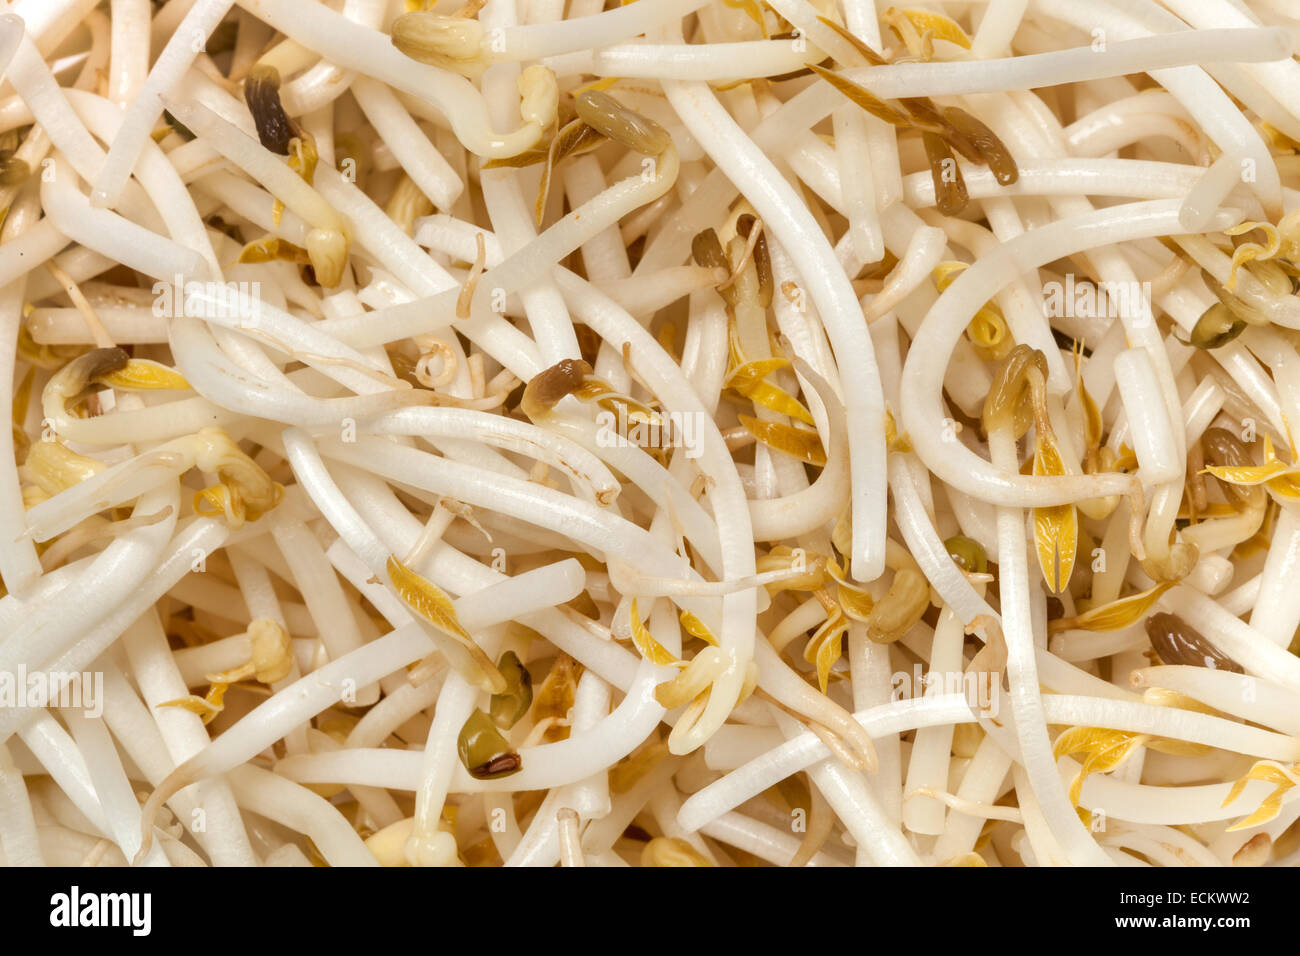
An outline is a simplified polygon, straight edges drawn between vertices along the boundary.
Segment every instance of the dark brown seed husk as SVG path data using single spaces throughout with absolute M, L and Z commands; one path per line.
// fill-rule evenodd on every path
M 988 165 L 1000 185 L 1007 186 L 1018 181 L 1018 168 L 1012 155 L 1005 145 L 988 126 L 971 114 L 959 108 L 949 107 L 944 109 L 943 116 L 949 127 L 958 134 L 960 138 L 973 146 L 976 156 L 967 158 Z M 956 141 L 949 139 L 950 143 L 956 147 Z
M 285 112 L 280 99 L 280 77 L 278 71 L 271 67 L 260 67 L 254 69 L 245 81 L 244 94 L 246 103 L 254 120 L 261 144 L 267 149 L 279 155 L 288 155 L 290 141 L 297 134 L 294 125 Z
M 1164 664 L 1195 666 L 1244 674 L 1243 668 L 1221 652 L 1197 631 L 1177 615 L 1161 612 L 1147 618 L 1145 625 L 1152 647 Z
M 952 216 L 959 214 L 968 203 L 968 193 L 959 167 L 946 141 L 939 134 L 923 131 L 922 137 L 931 171 L 936 198 L 936 206 L 942 214 Z

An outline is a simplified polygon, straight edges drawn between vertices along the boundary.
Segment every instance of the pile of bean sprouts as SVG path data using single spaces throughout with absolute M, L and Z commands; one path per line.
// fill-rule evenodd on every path
M 11 419 L 0 466 L 0 861 L 7 865 L 296 866 L 1146 866 L 1289 865 L 1300 860 L 1300 297 L 1300 14 L 1285 0 L 925 0 L 913 8 L 854 0 L 10 0 L 0 16 L 0 392 Z

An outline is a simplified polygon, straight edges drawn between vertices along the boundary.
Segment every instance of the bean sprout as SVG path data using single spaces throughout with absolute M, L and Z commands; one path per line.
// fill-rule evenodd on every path
M 1274 0 L 953 3 L 902 9 L 860 0 L 470 0 L 460 4 L 306 0 L 14 0 L 0 20 L 0 387 L 12 426 L 1 442 L 0 597 L 0 862 L 10 865 L 667 866 L 1289 865 L 1300 781 L 1300 457 L 1300 124 L 1295 11 Z

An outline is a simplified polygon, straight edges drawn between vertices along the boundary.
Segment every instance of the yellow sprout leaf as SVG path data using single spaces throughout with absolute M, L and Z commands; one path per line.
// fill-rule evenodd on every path
M 30 446 L 24 466 L 31 479 L 46 495 L 55 495 L 96 475 L 107 467 L 102 461 L 76 452 L 57 441 L 39 441 Z
M 786 359 L 774 358 L 745 363 L 733 371 L 725 385 L 756 404 L 775 412 L 789 416 L 810 425 L 814 424 L 812 416 L 803 404 L 784 390 L 766 381 L 766 376 L 779 369 L 789 367 L 790 363 Z
M 1059 760 L 1062 756 L 1086 753 L 1081 769 L 1072 782 L 1069 791 L 1070 802 L 1077 807 L 1084 779 L 1092 773 L 1106 773 L 1118 767 L 1150 739 L 1146 735 L 1095 727 L 1074 727 L 1061 732 L 1053 746 L 1053 757 Z
M 237 262 L 254 264 L 278 260 L 288 261 L 298 264 L 307 264 L 310 260 L 305 249 L 271 235 L 267 235 L 261 239 L 247 244 L 241 249 Z
M 819 435 L 814 431 L 772 422 L 764 422 L 747 415 L 738 415 L 740 423 L 762 443 L 818 467 L 826 466 L 827 458 Z
M 911 452 L 913 447 L 908 436 L 904 433 L 899 432 L 896 421 L 891 409 L 887 405 L 885 411 L 885 419 L 884 426 L 887 450 L 903 453 Z
M 569 732 L 566 719 L 573 706 L 577 683 L 583 669 L 582 665 L 564 653 L 560 652 L 542 684 L 534 693 L 532 713 L 538 727 L 548 720 L 552 722 L 542 739 L 551 742 L 566 738 Z
M 222 682 L 213 682 L 205 698 L 194 695 L 188 695 L 182 698 L 162 702 L 157 706 L 175 706 L 200 716 L 205 725 L 210 723 L 224 708 L 224 695 L 229 685 Z
M 1255 763 L 1247 774 L 1236 780 L 1222 805 L 1225 807 L 1237 799 L 1251 780 L 1259 780 L 1275 784 L 1275 789 L 1251 815 L 1226 828 L 1229 832 L 1256 826 L 1272 820 L 1280 813 L 1284 794 L 1296 785 L 1295 767 L 1289 770 L 1274 761 L 1264 760 Z
M 1260 465 L 1238 466 L 1207 466 L 1201 473 L 1208 473 L 1221 480 L 1235 485 L 1250 486 L 1268 483 L 1276 477 L 1287 473 L 1290 469 L 1277 457 L 1269 435 L 1264 435 L 1265 464 Z
M 243 264 L 256 264 L 272 261 L 278 258 L 280 250 L 281 240 L 273 235 L 268 235 L 263 238 L 247 244 L 241 250 L 236 262 Z
M 1208 466 L 1202 471 L 1230 484 L 1249 486 L 1263 484 L 1271 491 L 1281 497 L 1300 500 L 1300 469 L 1293 465 L 1287 465 L 1278 458 L 1269 435 L 1264 435 L 1264 464 L 1248 466 Z
M 1098 470 L 1100 449 L 1104 428 L 1101 412 L 1094 399 L 1085 387 L 1082 377 L 1080 366 L 1081 354 L 1077 347 L 1075 352 L 1076 374 L 1076 390 L 1079 397 L 1083 414 L 1086 449 L 1084 464 L 1084 471 L 1090 473 Z
M 314 138 L 305 134 L 301 136 L 292 138 L 289 143 L 289 156 L 288 165 L 309 186 L 314 184 L 314 174 L 319 158 Z M 286 205 L 277 198 L 273 207 L 273 223 L 278 228 Z
M 193 510 L 201 517 L 223 517 L 232 528 L 239 528 L 247 521 L 255 521 L 268 511 L 276 507 L 282 498 L 284 489 L 278 482 L 269 482 L 269 487 L 265 490 L 260 483 L 254 484 L 243 483 L 223 475 L 221 482 L 195 493 L 193 500 Z
M 578 118 L 567 124 L 555 134 L 545 153 L 545 164 L 543 168 L 534 209 L 535 220 L 539 227 L 542 223 L 549 193 L 553 170 L 568 157 L 583 154 L 603 145 L 607 138 Z
M 247 632 L 250 643 L 251 655 L 250 664 L 258 681 L 270 685 L 289 676 L 294 662 L 291 639 L 284 627 L 274 620 L 266 618 L 258 618 L 250 622 Z
M 608 773 L 609 788 L 612 794 L 617 795 L 626 792 L 671 754 L 668 745 L 665 741 L 657 740 L 636 751 L 612 767 Z
M 1052 593 L 1061 593 L 1067 586 L 1073 571 L 1078 545 L 1078 521 L 1075 506 L 1067 505 L 1033 509 L 1036 549 L 1044 579 Z M 1039 432 L 1033 463 L 1033 474 L 1038 475 L 1060 476 L 1067 474 L 1055 438 L 1049 428 Z
M 706 700 L 713 683 L 728 667 L 728 657 L 719 650 L 710 648 L 699 653 L 675 678 L 657 685 L 655 692 L 656 700 L 667 709 L 674 709 L 703 696 Z
M 506 687 L 505 678 L 461 624 L 457 616 L 453 602 L 445 592 L 390 554 L 386 564 L 387 573 L 399 597 L 421 617 L 466 650 L 473 665 L 480 673 L 474 677 L 494 694 L 502 693 Z
M 191 387 L 184 377 L 175 369 L 157 362 L 141 359 L 130 359 L 125 367 L 97 378 L 97 382 L 109 387 L 127 390 L 187 390 Z
M 446 593 L 390 554 L 386 566 L 389 577 L 402 600 L 421 616 L 440 630 L 469 644 L 473 643 L 471 636 L 460 624 L 452 601 Z
M 1050 591 L 1057 594 L 1061 593 L 1067 585 L 1072 572 L 1076 553 L 1078 527 L 1076 511 L 1072 505 L 1033 509 L 1036 549 L 1043 577 Z
M 839 92 L 868 113 L 896 127 L 907 128 L 912 124 L 908 118 L 863 87 L 838 74 L 814 64 L 809 64 L 810 68 Z
M 1068 618 L 1059 618 L 1049 622 L 1049 632 L 1054 633 L 1071 629 L 1098 631 L 1118 630 L 1134 624 L 1146 614 L 1163 593 L 1173 587 L 1174 582 L 1164 582 L 1148 590 L 1089 610 L 1083 614 Z
M 658 665 L 665 666 L 679 663 L 678 659 L 659 643 L 650 632 L 639 615 L 635 598 L 632 598 L 629 613 L 633 643 L 645 658 Z
M 643 867 L 714 867 L 712 863 L 684 840 L 676 838 L 660 837 L 650 840 L 642 850 L 641 863 Z
M 971 49 L 971 39 L 958 24 L 944 15 L 924 10 L 910 8 L 899 11 L 891 7 L 883 18 L 892 23 L 899 14 L 907 18 L 918 34 L 923 36 L 927 31 L 935 38 L 945 40 L 965 49 Z
M 605 92 L 611 89 L 624 78 L 616 76 L 609 76 L 572 88 L 571 93 L 575 97 L 588 90 L 593 90 Z
M 826 693 L 831 669 L 842 655 L 842 639 L 849 626 L 849 622 L 837 609 L 808 641 L 804 650 L 804 660 L 815 664 L 821 693 Z
M 785 590 L 812 591 L 823 586 L 824 578 L 825 557 L 818 555 L 811 555 L 803 549 L 793 549 L 784 545 L 776 545 L 765 555 L 757 559 L 756 568 L 759 573 L 775 571 L 791 570 L 805 572 L 797 576 L 765 584 L 768 594 L 773 596 Z
M 840 608 L 849 619 L 862 623 L 867 622 L 875 603 L 869 592 L 848 580 L 844 569 L 834 560 L 827 560 L 826 569 L 837 585 L 836 594 Z
M 931 278 L 937 290 L 942 293 L 950 286 L 957 276 L 968 268 L 968 263 L 955 260 L 948 260 L 939 263 L 932 271 Z
M 1246 242 L 1236 247 L 1233 253 L 1228 279 L 1224 283 L 1224 288 L 1230 291 L 1235 291 L 1238 271 L 1243 264 L 1252 261 L 1262 261 L 1272 259 L 1279 251 L 1281 240 L 1279 229 L 1270 223 L 1261 221 L 1246 221 L 1224 231 L 1225 235 L 1232 236 L 1242 235 L 1257 229 L 1264 231 L 1266 238 L 1266 246 L 1253 242 Z
M 967 327 L 967 336 L 977 348 L 985 350 L 991 358 L 1001 360 L 1011 344 L 1008 327 L 1000 309 L 994 302 L 988 301 L 979 309 Z M 938 292 L 944 292 L 962 271 L 968 268 L 968 264 L 960 261 L 950 260 L 939 263 L 932 271 L 931 278 Z
M 999 308 L 990 303 L 980 309 L 968 325 L 967 336 L 975 347 L 985 351 L 990 357 L 999 359 L 1005 356 L 1011 343 L 1007 324 Z
M 678 617 L 682 627 L 688 634 L 704 641 L 711 646 L 718 646 L 719 642 L 706 625 L 695 615 L 689 611 L 683 610 Z

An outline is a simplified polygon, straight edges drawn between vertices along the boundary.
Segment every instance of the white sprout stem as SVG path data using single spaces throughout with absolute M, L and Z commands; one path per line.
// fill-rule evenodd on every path
M 312 495 L 335 528 L 346 528 L 349 521 L 361 522 L 358 507 L 378 530 L 394 553 L 407 551 L 421 532 L 422 524 L 404 508 L 388 486 L 372 476 L 340 466 L 338 479 L 350 498 L 344 498 L 313 449 L 294 443 L 291 453 L 296 473 L 311 489 Z M 624 692 L 632 685 L 639 664 L 636 656 L 613 642 L 595 635 L 552 607 L 525 615 L 520 622 L 542 633 L 549 641 Z M 426 568 L 435 582 L 454 591 L 471 592 L 508 579 L 503 575 L 439 542 L 426 556 Z
M 582 50 L 599 49 L 642 34 L 648 34 L 665 24 L 679 20 L 707 5 L 710 0 L 660 0 L 646 9 L 636 9 L 633 4 L 588 16 L 579 16 L 559 22 L 501 27 L 499 44 L 503 49 L 493 51 L 497 58 L 524 61 L 538 59 Z
M 293 582 L 298 588 L 319 632 L 321 642 L 330 659 L 338 659 L 362 646 L 363 639 L 347 597 L 316 538 L 303 522 L 281 520 L 272 525 L 271 533 L 293 576 Z M 368 706 L 377 700 L 379 689 L 375 684 L 356 688 L 355 699 L 358 706 Z
M 1136 824 L 1159 824 L 1172 826 L 1204 824 L 1241 817 L 1268 798 L 1274 784 L 1251 780 L 1236 800 L 1225 805 L 1231 783 L 1178 786 L 1155 786 L 1131 783 L 1110 775 L 1093 774 L 1084 781 L 1079 804 L 1086 808 L 1104 811 L 1108 817 Z M 1283 795 L 1283 805 L 1292 804 L 1298 795 L 1293 788 Z
M 548 62 L 560 75 L 578 73 L 629 78 L 651 78 L 709 82 L 778 75 L 797 71 L 818 53 L 812 46 L 800 53 L 788 39 L 690 45 L 622 44 L 588 50 Z
M 538 234 L 518 179 L 512 169 L 480 171 L 480 187 L 502 252 L 508 255 L 535 241 Z M 551 282 L 543 282 L 528 288 L 519 288 L 520 296 L 542 362 L 548 367 L 565 358 L 578 358 L 580 354 L 577 338 L 560 294 Z M 485 95 L 498 114 L 504 113 L 507 108 L 516 108 L 519 100 L 516 68 L 500 66 L 492 70 L 484 79 Z
M 13 420 L 14 373 L 17 367 L 17 342 L 23 311 L 24 280 L 20 279 L 0 289 L 0 417 Z M 21 594 L 40 577 L 41 567 L 34 544 L 30 539 L 11 534 L 0 536 L 0 579 L 10 594 Z M 4 468 L 0 473 L 0 527 L 16 529 L 25 522 L 25 509 L 17 473 Z M 33 203 L 21 203 L 9 211 L 4 228 L 0 235 L 8 246 L 14 235 L 25 235 L 36 213 Z M 6 461 L 15 459 L 13 428 L 6 433 L 0 433 L 0 455 Z
M 1140 199 L 1162 199 L 1183 198 L 1196 181 L 1194 172 L 1184 165 L 1147 160 L 1125 159 L 1044 158 L 1018 161 L 1019 179 L 1009 186 L 1000 185 L 990 170 L 983 168 L 963 169 L 963 178 L 971 199 L 996 197 L 1085 195 Z M 908 205 L 914 207 L 934 206 L 935 198 L 932 175 L 927 171 L 909 174 L 903 177 L 904 198 Z
M 953 725 L 918 729 L 913 743 L 904 786 L 904 794 L 911 794 L 920 788 L 945 789 L 947 785 L 953 733 Z M 947 686 L 949 674 L 961 674 L 964 636 L 961 619 L 945 606 L 936 625 L 929 664 L 930 679 Z M 905 796 L 902 811 L 902 823 L 910 832 L 939 836 L 945 831 L 945 811 L 942 803 L 927 796 Z
M 13 673 L 19 668 L 35 668 L 62 653 L 88 628 L 124 599 L 131 590 L 153 570 L 175 527 L 179 498 L 177 486 L 164 484 L 142 494 L 133 514 L 146 516 L 164 511 L 165 517 L 156 523 L 137 528 L 115 539 L 95 560 L 79 579 L 59 593 L 66 598 L 76 593 L 76 601 L 60 601 L 58 596 L 30 616 L 0 643 L 0 672 Z
M 178 119 L 203 138 L 214 148 L 262 184 L 291 210 L 315 228 L 348 234 L 350 230 L 332 206 L 311 186 L 258 142 L 202 103 L 193 105 L 168 101 L 168 107 Z
M 210 550 L 220 546 L 229 530 L 208 519 L 198 519 L 185 526 L 169 543 L 164 538 L 165 551 L 154 559 L 153 574 L 145 580 L 118 583 L 128 593 L 116 600 L 107 613 L 101 610 L 95 623 L 87 629 L 70 635 L 59 635 L 65 648 L 60 654 L 45 657 L 43 668 L 46 674 L 68 675 L 82 672 L 112 644 L 142 614 L 187 573 L 203 560 Z M 20 728 L 28 725 L 37 711 L 29 707 L 13 707 L 0 712 L 0 739 L 6 739 Z
M 358 78 L 350 88 L 367 117 L 411 178 L 438 209 L 450 210 L 460 195 L 465 185 L 443 156 L 428 139 L 391 91 L 383 84 L 367 78 Z
M 957 442 L 944 440 L 941 390 L 945 361 L 978 308 L 1003 286 L 1026 269 L 1042 265 L 1081 249 L 1127 240 L 1168 234 L 1177 229 L 1177 202 L 1162 200 L 1118 206 L 1060 220 L 1011 240 L 964 271 L 935 302 L 910 347 L 901 385 L 902 423 L 923 463 L 942 480 L 979 499 L 1017 507 L 1044 507 L 1132 491 L 1132 478 L 1121 476 L 1021 477 L 1016 470 L 998 469 Z
M 867 638 L 865 623 L 853 622 L 848 633 L 848 652 L 855 714 L 889 703 L 896 698 L 889 648 L 871 641 Z M 901 738 L 899 734 L 882 733 L 873 735 L 873 745 L 877 753 L 878 767 L 870 782 L 892 822 L 901 823 L 902 785 L 902 763 Z
M 1221 46 L 1211 54 L 1208 48 L 1198 57 L 1176 62 L 1153 63 L 1150 71 L 1153 78 L 1177 98 L 1199 124 L 1206 135 L 1226 153 L 1251 159 L 1256 179 L 1249 185 L 1273 219 L 1281 215 L 1281 185 L 1277 169 L 1261 136 L 1231 103 L 1227 95 L 1196 64 L 1217 59 L 1224 50 Z M 1154 34 L 1131 13 L 1104 6 L 1093 16 L 1081 17 L 1078 8 L 1060 0 L 1034 0 L 1035 8 L 1087 31 L 1100 27 L 1110 36 L 1123 38 L 1108 45 L 1110 49 L 1130 43 L 1161 41 L 1166 43 L 1209 37 L 1206 30 Z M 1256 34 L 1253 41 L 1257 46 L 1254 52 L 1242 49 L 1221 58 L 1242 63 L 1279 61 L 1290 58 L 1289 42 L 1282 40 L 1283 55 L 1255 55 L 1271 46 L 1269 53 L 1276 53 L 1278 48 L 1272 45 L 1282 38 Z M 1218 36 L 1226 45 L 1231 43 L 1230 34 L 1225 31 Z M 1234 39 L 1247 39 L 1244 31 Z M 1170 24 L 1166 18 L 1162 28 Z
M 1202 232 L 1208 229 L 1213 214 L 1232 190 L 1242 179 L 1242 157 L 1225 152 L 1186 193 L 1179 218 L 1183 230 L 1187 232 Z
M 1300 516 L 1287 508 L 1281 508 L 1273 534 L 1273 543 L 1266 558 L 1249 620 L 1251 626 L 1279 646 L 1288 646 L 1300 624 L 1300 589 L 1294 586 L 1297 571 L 1300 567 Z
M 997 798 L 1012 765 L 1012 758 L 1000 748 L 992 737 L 985 736 L 962 777 L 956 796 L 960 800 L 978 804 L 987 804 Z M 973 850 L 982 830 L 983 822 L 979 817 L 949 813 L 947 826 L 934 845 L 934 855 L 937 860 L 948 860 Z
M 1144 485 L 1153 486 L 1176 481 L 1183 476 L 1184 466 L 1165 412 L 1162 390 L 1147 350 L 1142 347 L 1124 350 L 1115 360 L 1116 381 L 1124 408 L 1128 416 L 1131 435 L 1138 458 Z
M 3 854 L 6 865 L 10 867 L 24 867 L 43 866 L 45 862 L 34 817 L 30 798 L 23 776 L 15 765 L 7 747 L 0 744 L 0 850 Z
M 108 98 L 119 105 L 127 105 L 134 99 L 145 82 L 149 71 L 149 25 L 152 14 L 152 6 L 149 0 L 111 0 L 111 49 Z
M 0 77 L 6 76 L 10 65 L 21 44 L 28 27 L 23 18 L 12 13 L 6 13 L 0 16 Z
M 776 783 L 816 762 L 831 756 L 831 752 L 814 733 L 807 732 L 788 740 L 779 747 L 751 761 L 697 792 L 684 802 L 678 816 L 678 823 L 688 831 L 698 830 L 708 822 L 745 802 Z M 883 704 L 853 716 L 871 736 L 903 732 L 921 727 L 973 721 L 975 717 L 963 694 L 951 694 Z
M 1062 849 L 1074 865 L 1104 865 L 1105 858 L 1071 807 L 1051 752 L 1035 660 L 1024 511 L 1020 508 L 1000 506 L 997 511 L 1000 598 L 1012 711 L 1021 759 L 1035 796 L 1056 840 L 1063 841 Z M 1018 458 L 1014 440 L 1006 427 L 994 427 L 989 435 L 990 451 L 995 464 L 1005 470 L 1015 469 Z
M 619 493 L 619 485 L 610 471 L 595 454 L 573 441 L 534 425 L 467 409 L 443 408 L 409 408 L 379 416 L 367 424 L 368 430 L 376 434 L 455 438 L 476 438 L 505 450 L 529 456 L 561 470 L 570 478 L 576 491 L 600 505 L 609 505 Z
M 869 787 L 864 775 L 845 766 L 837 758 L 831 757 L 808 768 L 808 774 L 857 843 L 878 866 L 920 866 L 921 862 L 915 851 L 896 824 L 889 820 L 880 803 Z M 774 708 L 776 720 L 788 738 L 797 737 L 803 725 Z
M 236 768 L 229 776 L 235 797 L 242 807 L 308 836 L 319 852 L 331 866 L 371 867 L 379 864 L 343 815 L 327 801 L 311 791 L 262 768 L 247 765 Z
M 1294 690 L 1263 678 L 1184 665 L 1160 665 L 1136 669 L 1130 673 L 1129 681 L 1134 688 L 1160 687 L 1190 696 L 1226 713 L 1237 715 L 1256 723 L 1277 728 L 1285 733 L 1295 735 L 1300 727 L 1294 709 L 1296 698 Z
M 1213 599 L 1192 588 L 1183 586 L 1175 588 L 1160 598 L 1160 606 L 1171 608 L 1180 615 L 1197 622 L 1197 626 L 1216 647 L 1250 673 L 1282 684 L 1294 690 L 1300 690 L 1300 661 L 1281 646 L 1226 611 Z
M 240 7 L 337 65 L 381 81 L 396 89 L 432 103 L 443 113 L 457 136 L 472 152 L 488 158 L 509 157 L 533 146 L 543 132 L 536 123 L 524 123 L 516 130 L 502 135 L 491 127 L 481 95 L 465 78 L 412 60 L 398 52 L 387 35 L 351 21 L 323 5 L 302 0 L 239 0 Z
M 127 858 L 134 856 L 140 845 L 140 806 L 134 795 L 107 727 L 102 721 L 88 717 L 73 709 L 63 709 L 62 714 L 69 725 L 73 736 L 86 760 L 87 768 L 114 840 Z M 146 866 L 165 866 L 169 865 L 160 845 L 155 845 L 143 861 Z
M 34 716 L 29 725 L 17 736 L 39 762 L 55 783 L 100 835 L 109 837 L 110 827 L 86 766 L 85 759 L 68 733 L 47 710 L 41 710 Z
M 729 812 L 711 821 L 701 828 L 700 832 L 716 840 L 753 854 L 778 866 L 786 866 L 799 850 L 799 841 L 794 835 L 739 813 Z M 807 865 L 817 867 L 837 867 L 843 865 L 823 852 L 814 855 Z
M 1177 739 L 1193 743 L 1209 743 L 1213 746 L 1261 758 L 1293 762 L 1300 751 L 1300 743 L 1290 736 L 1249 727 L 1218 717 L 1170 707 L 1159 707 L 1138 702 L 1067 695 L 1052 695 L 1044 698 L 1044 711 L 1049 723 L 1076 726 L 1098 726 Z
M 457 760 L 457 735 L 472 712 L 478 695 L 478 689 L 467 682 L 458 674 L 452 673 L 448 677 L 439 696 L 424 748 L 419 785 L 416 789 L 414 815 L 415 827 L 406 851 L 407 857 L 414 865 L 427 866 L 447 865 L 454 858 L 444 838 L 439 838 L 438 825 Z M 495 653 L 495 647 L 488 646 L 484 653 Z
M 111 254 L 130 266 L 157 279 L 170 280 L 178 275 L 197 276 L 206 274 L 207 265 L 201 254 L 149 230 L 108 210 L 93 208 L 77 188 L 76 174 L 62 159 L 55 159 L 51 176 L 42 178 L 41 200 L 52 226 L 65 236 L 105 255 Z
M 989 623 L 997 622 L 999 616 L 975 589 L 954 562 L 930 520 L 906 461 L 906 453 L 890 453 L 888 467 L 890 487 L 893 494 L 897 522 L 910 551 L 931 584 L 964 625 L 969 626 L 981 619 Z
M 520 749 L 521 771 L 501 780 L 476 780 L 462 766 L 456 765 L 448 788 L 450 793 L 474 793 L 550 789 L 580 782 L 627 755 L 658 725 L 666 711 L 654 701 L 654 686 L 666 676 L 662 669 L 643 662 L 622 703 L 590 730 L 558 742 Z M 277 771 L 301 782 L 363 783 L 393 789 L 417 791 L 423 779 L 423 754 L 389 749 L 354 749 L 345 751 L 287 758 L 278 764 Z
M 704 84 L 664 82 L 665 93 L 685 124 L 719 167 L 738 186 L 790 256 L 822 318 L 839 364 L 856 363 L 855 374 L 841 377 L 849 432 L 856 437 L 850 446 L 851 492 L 853 530 L 852 573 L 857 580 L 874 580 L 884 569 L 886 494 L 884 475 L 868 463 L 884 458 L 884 408 L 872 345 L 849 281 L 835 262 L 825 238 L 798 196 Z
M 176 29 L 154 63 L 147 78 L 129 108 L 121 131 L 111 146 L 103 167 L 93 185 L 91 203 L 96 209 L 114 205 L 132 173 L 141 152 L 164 108 L 163 97 L 170 95 L 203 47 L 208 37 L 233 6 L 233 0 L 197 0 Z

